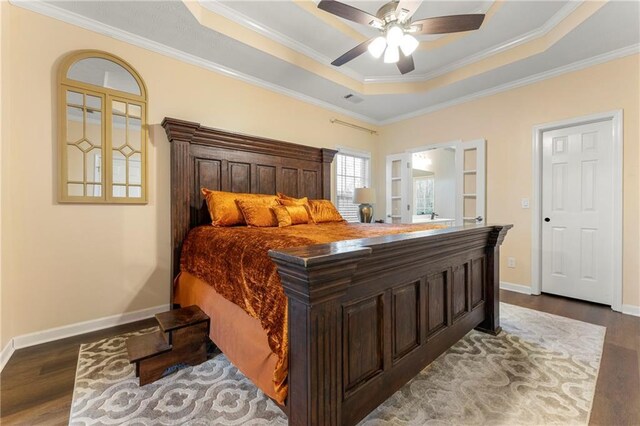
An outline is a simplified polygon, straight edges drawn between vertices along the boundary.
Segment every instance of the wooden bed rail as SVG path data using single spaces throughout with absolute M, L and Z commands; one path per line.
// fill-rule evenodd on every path
M 419 232 L 272 251 L 268 252 L 277 266 L 288 301 L 289 317 L 289 394 L 287 404 L 289 425 L 354 425 L 418 373 L 433 360 L 473 328 L 495 334 L 499 333 L 499 247 L 511 225 L 488 225 Z

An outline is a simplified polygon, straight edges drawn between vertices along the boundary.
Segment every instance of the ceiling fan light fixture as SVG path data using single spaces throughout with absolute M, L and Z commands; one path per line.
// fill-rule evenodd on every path
M 411 55 L 415 51 L 419 44 L 419 42 L 416 38 L 409 34 L 405 34 L 401 40 L 400 47 L 404 55 L 407 56 Z
M 404 32 L 400 26 L 393 24 L 388 27 L 386 34 L 386 41 L 389 46 L 399 46 L 403 38 Z
M 385 38 L 381 36 L 379 36 L 372 41 L 368 46 L 368 50 L 374 58 L 380 58 L 384 52 L 387 45 L 387 42 Z
M 388 45 L 384 55 L 384 63 L 397 63 L 399 60 L 399 50 L 397 46 Z

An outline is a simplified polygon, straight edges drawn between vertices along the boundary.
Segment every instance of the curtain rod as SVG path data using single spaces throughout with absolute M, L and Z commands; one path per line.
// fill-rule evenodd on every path
M 373 135 L 378 135 L 378 132 L 374 130 L 354 124 L 337 119 L 333 118 L 334 119 L 330 119 L 330 122 L 334 124 L 338 124 L 342 125 L 359 130 L 367 132 Z

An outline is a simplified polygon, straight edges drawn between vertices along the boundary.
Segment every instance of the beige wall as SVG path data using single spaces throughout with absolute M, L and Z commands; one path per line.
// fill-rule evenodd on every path
M 639 82 L 640 77 L 639 56 L 634 55 L 551 79 L 386 126 L 382 130 L 378 153 L 379 157 L 378 174 L 381 180 L 384 172 L 384 157 L 389 154 L 402 152 L 408 148 L 460 139 L 467 140 L 482 138 L 487 139 L 487 220 L 494 223 L 512 223 L 516 226 L 509 233 L 501 253 L 503 257 L 512 256 L 516 258 L 518 268 L 508 269 L 502 261 L 501 280 L 529 286 L 531 282 L 531 233 L 532 211 L 520 208 L 520 198 L 532 198 L 532 126 L 584 115 L 620 109 L 624 109 L 624 152 L 623 293 L 623 304 L 640 306 L 640 236 L 639 221 L 640 178 L 638 173 L 640 157 L 639 140 L 640 93 Z M 384 185 L 380 185 L 378 199 L 384 200 Z
M 4 175 L 4 151 L 7 145 L 6 142 L 7 121 L 5 118 L 6 109 L 4 107 L 4 102 L 6 79 L 5 67 L 6 61 L 4 54 L 6 50 L 5 45 L 8 40 L 3 29 L 6 24 L 5 20 L 6 16 L 4 3 L 0 3 L 0 351 L 4 348 L 10 337 L 5 337 L 3 314 L 5 311 L 4 300 L 2 296 L 3 285 L 4 281 L 2 280 L 3 272 L 3 256 L 4 236 L 2 232 L 4 216 L 2 213 L 5 209 L 4 202 L 4 186 L 6 181 Z
M 520 197 L 531 197 L 531 129 L 532 125 L 623 107 L 625 115 L 624 226 L 624 303 L 640 305 L 638 204 L 640 196 L 638 169 L 639 155 L 638 56 L 630 57 L 384 127 L 380 137 L 329 123 L 329 118 L 353 119 L 139 48 L 1 2 L 1 130 L 0 233 L 2 241 L 0 271 L 0 348 L 13 336 L 168 303 L 169 285 L 169 144 L 159 123 L 166 115 L 201 122 L 209 126 L 316 146 L 331 147 L 339 145 L 373 152 L 374 185 L 384 192 L 384 156 L 410 147 L 459 139 L 487 138 L 488 161 L 488 219 L 493 222 L 510 222 L 516 225 L 505 243 L 503 255 L 517 257 L 518 268 L 501 270 L 505 281 L 528 285 L 530 281 L 530 241 L 531 211 L 519 208 Z M 144 78 L 149 92 L 149 204 L 145 206 L 67 205 L 56 204 L 55 73 L 61 57 L 76 49 L 101 49 L 119 56 L 132 64 Z
M 170 276 L 169 143 L 159 123 L 166 116 L 198 121 L 208 126 L 321 147 L 343 146 L 372 152 L 375 165 L 376 136 L 328 122 L 333 116 L 354 123 L 351 118 L 266 90 L 15 7 L 2 2 L 2 40 L 10 39 L 9 51 L 3 45 L 2 60 L 9 62 L 8 75 L 3 67 L 2 86 L 10 88 L 9 97 L 3 90 L 4 112 L 2 123 L 11 123 L 11 129 L 3 129 L 3 140 L 2 173 L 2 284 L 2 348 L 11 337 L 55 327 L 168 303 Z M 145 80 L 149 94 L 149 204 L 145 206 L 97 205 L 64 205 L 56 203 L 55 76 L 60 57 L 76 49 L 100 49 L 119 56 L 133 65 Z

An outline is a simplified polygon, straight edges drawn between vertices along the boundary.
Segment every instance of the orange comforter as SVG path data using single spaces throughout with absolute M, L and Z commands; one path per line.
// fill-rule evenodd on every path
M 183 244 L 181 259 L 181 271 L 186 271 L 209 284 L 222 296 L 241 308 L 251 316 L 259 320 L 267 335 L 270 348 L 279 357 L 273 380 L 278 402 L 284 402 L 287 392 L 288 346 L 287 319 L 287 301 L 275 265 L 268 255 L 268 250 L 301 246 L 439 228 L 433 225 L 352 224 L 342 223 L 324 223 L 317 225 L 299 225 L 281 228 L 225 227 L 202 226 L 192 229 Z

